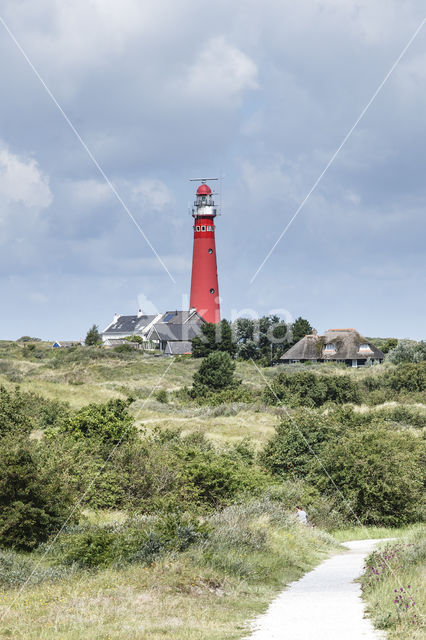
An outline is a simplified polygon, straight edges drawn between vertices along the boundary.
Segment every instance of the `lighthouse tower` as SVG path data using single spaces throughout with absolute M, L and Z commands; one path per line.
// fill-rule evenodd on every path
M 193 255 L 190 300 L 190 307 L 195 308 L 198 312 L 207 322 L 214 323 L 220 322 L 220 311 L 215 238 L 215 230 L 214 219 L 217 214 L 210 187 L 203 180 L 196 193 L 196 198 L 192 212 L 194 219 L 194 232 Z

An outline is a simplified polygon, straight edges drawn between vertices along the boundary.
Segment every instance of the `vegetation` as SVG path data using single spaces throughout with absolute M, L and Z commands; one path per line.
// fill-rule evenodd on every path
M 367 603 L 368 611 L 378 629 L 386 630 L 389 640 L 395 640 L 402 638 L 409 640 L 420 640 L 424 638 L 424 611 L 426 605 L 424 575 L 424 567 L 426 559 L 426 545 L 424 531 L 424 527 L 418 526 L 406 532 L 402 538 L 396 542 L 389 542 L 383 548 L 372 553 L 366 561 L 366 569 L 361 581 L 363 592 L 363 596 Z
M 61 483 L 59 475 L 48 475 L 41 465 L 37 455 L 36 444 L 27 439 L 9 435 L 1 439 L 2 453 L 0 459 L 0 546 L 14 549 L 31 550 L 46 539 L 63 525 L 71 514 L 71 496 Z
M 284 403 L 289 406 L 301 406 L 318 407 L 328 402 L 340 404 L 351 402 L 359 404 L 361 400 L 361 390 L 358 384 L 351 379 L 349 375 L 319 376 L 311 372 L 299 372 L 293 373 L 280 372 L 273 380 L 270 386 L 265 389 L 264 398 L 267 403 L 272 404 Z
M 422 362 L 426 361 L 426 341 L 417 342 L 408 340 L 400 340 L 396 346 L 389 353 L 388 360 L 394 364 L 398 364 L 406 362 Z
M 192 356 L 195 358 L 205 357 L 214 352 L 227 352 L 231 357 L 235 355 L 237 348 L 233 339 L 231 326 L 227 320 L 222 320 L 219 324 L 208 323 L 201 325 L 201 336 L 194 338 L 192 342 Z
M 97 325 L 93 325 L 88 331 L 85 340 L 85 345 L 88 346 L 94 346 L 100 343 L 101 342 L 101 338 L 98 327 Z
M 132 348 L 128 353 L 91 347 L 56 350 L 46 344 L 0 343 L 0 571 L 4 620 L 0 634 L 27 638 L 126 637 L 149 633 L 151 638 L 234 638 L 245 636 L 247 620 L 262 610 L 284 583 L 295 578 L 335 548 L 327 531 L 346 531 L 361 521 L 371 526 L 405 525 L 422 519 L 423 430 L 426 425 L 424 363 L 412 362 L 354 370 L 328 364 L 262 366 L 268 362 L 256 356 L 257 366 L 218 348 L 203 359 L 183 358 L 163 359 Z M 304 505 L 315 528 L 300 527 L 293 517 L 295 504 Z M 27 582 L 21 593 L 13 589 Z

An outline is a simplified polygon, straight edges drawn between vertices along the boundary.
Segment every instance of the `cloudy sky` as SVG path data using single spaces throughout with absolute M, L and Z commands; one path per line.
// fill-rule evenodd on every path
M 355 327 L 366 335 L 423 338 L 425 313 L 424 268 L 426 181 L 426 25 L 422 28 L 306 203 L 254 280 L 254 274 L 426 16 L 422 0 L 226 0 L 69 0 L 2 0 L 0 12 L 1 99 L 0 104 L 0 338 L 17 338 L 24 333 L 45 338 L 73 339 L 83 337 L 91 324 L 108 325 L 114 313 L 133 314 L 139 308 L 165 310 L 188 306 L 192 244 L 192 219 L 187 213 L 195 189 L 189 178 L 219 175 L 223 217 L 217 218 L 217 250 L 223 315 L 229 318 L 249 309 L 262 315 L 279 309 L 285 317 L 306 316 L 319 331 L 334 327 Z M 146 237 L 167 268 L 157 258 Z

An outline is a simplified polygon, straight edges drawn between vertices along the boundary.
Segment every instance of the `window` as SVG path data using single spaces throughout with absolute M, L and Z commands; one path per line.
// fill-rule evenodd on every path
M 325 351 L 328 352 L 336 351 L 335 345 L 332 343 L 330 343 L 325 345 Z
M 370 346 L 367 344 L 360 344 L 359 347 L 359 351 L 371 351 Z
M 212 227 L 211 226 L 207 226 L 206 228 L 209 233 L 212 229 Z
M 200 226 L 197 225 L 196 227 L 196 231 L 199 232 L 200 230 Z
M 213 249 L 211 248 L 209 248 L 208 251 L 209 254 L 212 254 L 213 253 Z
M 207 228 L 203 225 L 202 227 L 201 225 L 201 231 L 205 231 L 206 229 Z
M 171 319 L 175 314 L 173 313 L 169 313 L 164 317 L 163 322 L 169 322 Z
M 210 289 L 210 294 L 214 294 L 215 293 L 215 289 L 213 288 Z

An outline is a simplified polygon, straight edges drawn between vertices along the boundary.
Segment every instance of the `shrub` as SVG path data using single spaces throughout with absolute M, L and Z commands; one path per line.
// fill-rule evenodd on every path
M 344 403 L 351 402 L 358 403 L 362 400 L 360 386 L 347 375 L 332 376 L 328 375 L 319 376 L 312 372 L 302 371 L 294 373 L 281 372 L 273 378 L 271 385 L 266 387 L 264 393 L 264 400 L 269 404 L 277 404 L 281 402 L 294 407 L 299 406 L 318 407 L 327 402 Z
M 320 454 L 321 448 L 326 441 L 337 438 L 338 428 L 331 420 L 319 415 L 311 410 L 300 409 L 291 415 L 284 417 L 280 424 L 276 426 L 274 436 L 269 440 L 260 456 L 260 461 L 270 472 L 284 476 L 294 475 L 304 477 L 309 473 L 315 456 Z
M 128 412 L 128 407 L 132 400 L 124 401 L 120 399 L 113 399 L 104 404 L 90 404 L 82 408 L 63 422 L 62 429 L 77 439 L 84 438 L 95 438 L 104 443 L 113 444 L 117 444 L 124 440 L 130 440 L 134 438 L 137 432 L 132 416 Z
M 62 485 L 58 475 L 47 474 L 37 460 L 36 443 L 28 440 L 9 437 L 2 440 L 1 445 L 0 468 L 0 545 L 16 549 L 30 550 L 46 539 L 52 532 L 61 527 L 66 520 L 70 513 L 71 495 Z
M 163 552 L 174 550 L 183 551 L 191 545 L 206 536 L 207 528 L 189 515 L 176 513 L 160 517 L 151 517 L 147 519 L 136 521 L 130 520 L 123 525 L 116 527 L 110 526 L 104 527 L 97 525 L 83 525 L 61 533 L 59 537 L 47 548 L 47 552 L 57 563 L 67 565 L 76 565 L 83 568 L 94 568 L 112 566 L 121 566 L 125 563 L 148 565 L 157 559 Z
M 234 379 L 234 374 L 236 366 L 230 355 L 226 352 L 216 351 L 207 356 L 202 363 L 198 371 L 194 374 L 192 392 L 193 397 L 201 396 L 207 393 L 235 387 L 238 383 Z
M 168 402 L 168 394 L 166 390 L 165 389 L 161 389 L 155 393 L 155 397 L 158 402 L 165 404 Z
M 388 387 L 398 392 L 404 391 L 415 392 L 423 392 L 426 388 L 426 362 L 416 364 L 414 363 L 403 363 L 397 366 L 388 376 L 386 382 Z
M 0 386 L 0 437 L 8 433 L 20 434 L 29 432 L 32 426 L 26 411 L 26 404 L 22 395 L 18 388 L 13 392 L 7 391 L 5 387 Z
M 322 491 L 332 494 L 338 489 L 351 505 L 357 517 L 365 524 L 382 524 L 390 526 L 398 526 L 422 519 L 422 493 L 424 474 L 422 462 L 424 450 L 417 436 L 407 432 L 399 432 L 377 425 L 372 429 L 350 430 L 336 439 L 328 441 L 322 449 L 320 459 L 312 460 L 312 468 L 307 477 Z

